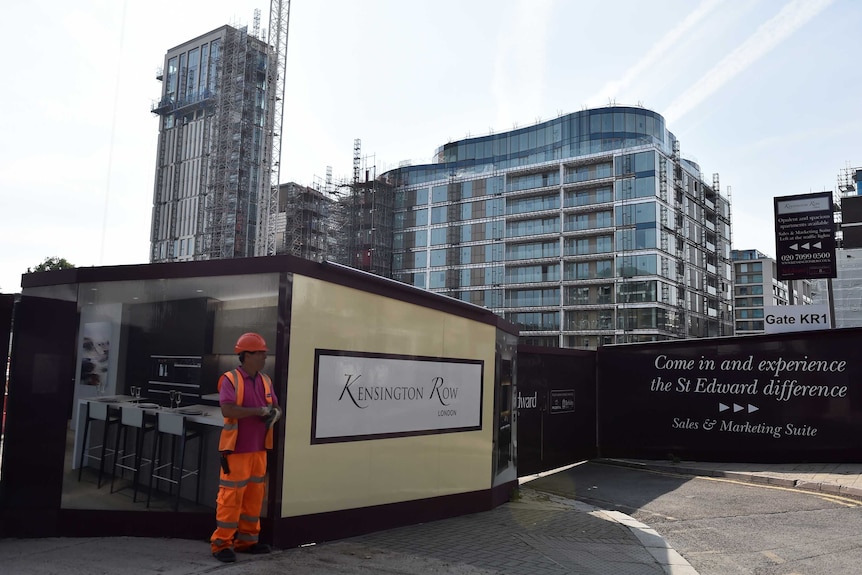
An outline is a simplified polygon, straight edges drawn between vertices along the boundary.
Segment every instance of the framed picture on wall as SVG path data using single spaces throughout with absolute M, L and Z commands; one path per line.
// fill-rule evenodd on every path
M 82 342 L 79 354 L 80 360 L 80 385 L 95 386 L 102 390 L 107 383 L 110 354 L 111 322 L 90 322 L 82 325 Z

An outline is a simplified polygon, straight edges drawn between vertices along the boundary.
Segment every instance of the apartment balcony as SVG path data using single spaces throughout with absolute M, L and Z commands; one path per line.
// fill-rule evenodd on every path
M 606 226 L 602 227 L 579 229 L 564 229 L 562 235 L 567 238 L 580 237 L 585 237 L 605 235 L 611 234 L 618 229 L 622 229 L 623 227 Z M 627 251 L 633 251 L 632 249 Z
M 198 109 L 212 105 L 215 97 L 215 94 L 208 90 L 203 92 L 183 99 L 174 99 L 169 97 L 165 97 L 152 103 L 151 112 L 155 114 L 164 115 L 171 113 L 182 114 L 191 112 Z
M 611 175 L 611 176 L 600 178 L 574 182 L 563 182 L 562 187 L 567 191 L 588 188 L 606 186 L 612 186 L 615 180 L 615 176 Z M 560 188 L 558 184 L 557 188 Z
M 515 221 L 531 219 L 536 219 L 546 217 L 558 216 L 560 211 L 559 208 L 551 208 L 551 209 L 531 211 L 505 214 L 506 221 Z
M 519 190 L 507 191 L 505 193 L 505 198 L 515 198 L 523 196 L 541 195 L 542 193 L 549 192 L 557 192 L 560 187 L 560 183 L 550 185 L 523 189 Z
M 577 167 L 587 165 L 604 163 L 612 161 L 614 157 L 614 153 L 597 153 L 594 155 L 584 155 L 566 159 L 562 162 L 565 167 Z
M 563 207 L 563 211 L 565 214 L 576 213 L 587 213 L 599 211 L 605 211 L 613 209 L 615 201 L 611 200 L 610 201 L 579 205 L 568 205 Z

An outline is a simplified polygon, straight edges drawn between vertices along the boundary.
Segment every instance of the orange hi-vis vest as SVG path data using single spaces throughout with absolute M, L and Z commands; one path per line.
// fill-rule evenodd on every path
M 238 420 L 234 418 L 230 418 L 224 417 L 224 426 L 220 436 L 219 445 L 219 451 L 230 453 L 234 451 L 238 434 Z M 242 406 L 244 397 L 244 377 L 236 370 L 231 370 L 223 374 L 230 382 L 234 386 L 237 406 Z M 261 373 L 264 387 L 266 401 L 268 406 L 272 406 L 272 383 L 270 378 L 265 374 Z M 273 449 L 273 428 L 269 427 L 265 437 L 265 449 Z M 219 378 L 218 388 L 220 392 L 222 378 Z

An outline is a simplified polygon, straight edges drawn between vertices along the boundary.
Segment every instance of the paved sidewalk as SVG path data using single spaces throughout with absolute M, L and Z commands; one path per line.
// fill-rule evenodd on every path
M 521 497 L 491 511 L 390 530 L 304 548 L 275 551 L 267 556 L 240 556 L 236 564 L 221 564 L 210 556 L 207 542 L 174 539 L 104 538 L 0 539 L 0 563 L 4 575 L 189 575 L 206 573 L 256 575 L 281 573 L 369 575 L 373 574 L 406 575 L 444 574 L 459 575 L 609 575 L 698 575 L 682 557 L 670 548 L 655 531 L 621 513 L 600 510 L 587 504 L 537 491 L 528 484 L 521 487 Z M 862 499 L 862 464 L 812 464 L 780 465 L 602 459 L 606 463 L 685 474 L 711 476 L 804 489 Z
M 202 541 L 138 538 L 90 538 L 12 539 L 0 540 L 0 563 L 3 573 L 18 575 L 187 575 L 207 573 L 255 575 L 291 572 L 305 575 L 356 574 L 422 575 L 427 574 L 474 575 L 508 574 L 513 575 L 666 575 L 698 575 L 655 531 L 623 514 L 604 511 L 582 503 L 545 494 L 525 486 L 520 489 L 520 498 L 490 511 L 406 527 L 298 549 L 278 550 L 267 556 L 240 555 L 235 564 L 221 564 L 209 555 L 209 544 Z

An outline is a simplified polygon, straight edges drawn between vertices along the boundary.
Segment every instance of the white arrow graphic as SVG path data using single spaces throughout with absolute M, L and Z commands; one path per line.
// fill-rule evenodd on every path
M 822 249 L 822 243 L 820 242 L 816 242 L 818 243 L 813 244 L 814 247 L 818 249 Z
M 719 411 L 722 412 L 726 411 L 726 410 L 730 409 L 730 407 L 722 403 L 719 403 Z
M 793 244 L 789 246 L 789 248 L 795 251 L 798 250 L 798 244 Z
M 753 405 L 749 404 L 748 405 L 748 413 L 751 413 L 759 410 L 759 408 Z
M 802 248 L 806 250 L 809 250 L 810 248 L 810 244 L 808 243 L 804 243 L 806 244 L 802 244 Z
M 733 405 L 733 409 L 734 413 L 738 412 L 745 409 L 744 407 L 734 403 Z

